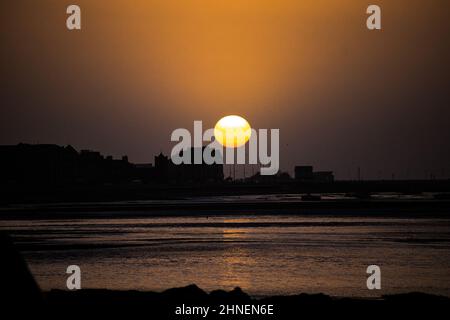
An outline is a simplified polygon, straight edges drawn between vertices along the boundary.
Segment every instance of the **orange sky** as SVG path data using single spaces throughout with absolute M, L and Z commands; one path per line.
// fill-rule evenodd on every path
M 382 7 L 383 31 L 368 31 L 365 26 L 367 2 L 359 0 L 324 1 L 216 0 L 127 1 L 123 0 L 97 1 L 72 1 L 82 8 L 82 31 L 70 32 L 65 29 L 65 1 L 4 1 L 0 4 L 2 50 L 1 54 L 2 144 L 28 142 L 70 143 L 77 147 L 97 149 L 107 154 L 128 154 L 133 161 L 149 162 L 157 151 L 170 151 L 169 132 L 178 127 L 191 127 L 193 120 L 202 120 L 210 127 L 225 114 L 241 114 L 256 128 L 280 128 L 282 143 L 281 165 L 287 170 L 297 163 L 316 164 L 319 168 L 335 170 L 340 176 L 348 176 L 359 165 L 370 175 L 379 175 L 377 166 L 382 163 L 384 173 L 409 171 L 420 177 L 430 168 L 440 171 L 450 162 L 450 155 L 441 151 L 450 149 L 445 121 L 449 116 L 449 42 L 448 1 L 374 1 Z

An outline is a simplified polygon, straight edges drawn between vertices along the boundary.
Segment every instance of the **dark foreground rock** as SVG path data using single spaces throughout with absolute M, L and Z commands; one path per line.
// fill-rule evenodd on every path
M 195 285 L 170 289 L 160 293 L 152 292 L 97 290 L 89 289 L 74 291 L 53 290 L 42 294 L 26 264 L 7 235 L 0 233 L 0 251 L 3 259 L 0 263 L 0 271 L 2 295 L 0 299 L 0 311 L 1 319 L 41 318 L 46 319 L 83 319 L 87 318 L 110 319 L 262 319 L 312 319 L 321 318 L 370 319 L 398 316 L 403 319 L 411 317 L 430 319 L 448 319 L 450 314 L 450 299 L 446 297 L 415 293 L 387 296 L 377 299 L 334 298 L 323 294 L 310 295 L 304 294 L 289 296 L 278 296 L 261 299 L 253 299 L 239 288 L 229 291 L 217 290 L 208 294 Z M 267 310 L 272 310 L 272 314 L 267 314 Z M 209 312 L 200 313 L 208 308 Z
M 278 296 L 260 299 L 253 299 L 238 288 L 228 292 L 220 290 L 207 293 L 193 284 L 187 287 L 171 289 L 160 293 L 131 291 L 87 290 L 71 291 L 53 290 L 45 294 L 46 305 L 44 310 L 47 316 L 54 318 L 66 314 L 76 318 L 95 317 L 103 318 L 150 319 L 313 319 L 325 317 L 336 318 L 364 319 L 369 318 L 383 318 L 399 315 L 403 318 L 416 316 L 420 316 L 427 319 L 445 319 L 450 315 L 450 299 L 445 297 L 416 293 L 387 296 L 377 299 L 334 298 L 323 294 L 303 294 L 291 296 Z M 235 306 L 256 305 L 273 305 L 274 315 L 255 314 L 251 315 L 233 314 L 219 314 L 222 309 L 221 305 Z M 176 309 L 182 306 L 186 308 L 194 306 L 201 307 L 210 307 L 209 315 L 176 315 Z

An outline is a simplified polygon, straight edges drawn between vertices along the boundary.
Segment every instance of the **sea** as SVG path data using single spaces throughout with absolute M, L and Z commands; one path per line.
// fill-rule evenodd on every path
M 150 210 L 146 216 L 134 217 L 126 215 L 109 217 L 56 218 L 10 219 L 0 221 L 0 229 L 10 232 L 39 284 L 43 290 L 66 289 L 67 267 L 74 264 L 81 268 L 81 287 L 120 290 L 158 291 L 194 284 L 208 292 L 218 289 L 229 290 L 238 287 L 254 297 L 308 293 L 323 293 L 340 297 L 375 297 L 388 294 L 419 292 L 450 296 L 450 218 L 437 218 L 398 216 L 379 216 L 362 212 L 356 215 L 334 214 L 291 214 L 225 213 L 206 215 L 186 214 L 179 216 L 154 216 Z M 372 265 L 379 265 L 381 272 L 381 290 L 369 290 L 367 286 L 367 268 Z

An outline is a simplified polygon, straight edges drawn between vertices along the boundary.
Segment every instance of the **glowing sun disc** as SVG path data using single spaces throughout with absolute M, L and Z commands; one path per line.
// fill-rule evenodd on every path
M 239 147 L 243 145 L 250 139 L 251 133 L 251 127 L 248 121 L 240 116 L 234 115 L 230 115 L 222 118 L 217 122 L 215 126 L 214 131 L 215 140 L 219 142 L 222 145 L 228 148 L 233 148 Z

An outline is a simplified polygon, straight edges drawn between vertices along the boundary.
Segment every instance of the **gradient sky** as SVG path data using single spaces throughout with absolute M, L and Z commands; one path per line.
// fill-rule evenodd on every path
M 127 154 L 132 162 L 153 162 L 153 155 L 160 151 L 171 152 L 170 133 L 178 127 L 192 128 L 193 120 L 203 120 L 205 126 L 212 127 L 223 115 L 238 114 L 246 118 L 254 128 L 280 128 L 282 169 L 291 171 L 295 164 L 311 164 L 322 170 L 334 170 L 338 178 L 354 178 L 359 165 L 364 178 L 390 178 L 395 171 L 397 178 L 424 178 L 432 173 L 439 177 L 450 175 L 450 41 L 449 0 L 400 0 L 392 1 L 330 0 L 283 1 L 267 0 L 193 0 L 149 1 L 105 0 L 43 1 L 3 0 L 0 4 L 1 31 L 0 144 L 14 144 L 19 142 L 69 144 L 79 149 L 92 149 L 116 156 Z M 65 26 L 66 6 L 77 3 L 82 8 L 82 31 L 68 31 Z M 369 4 L 379 4 L 382 9 L 382 31 L 367 31 L 365 10 Z

